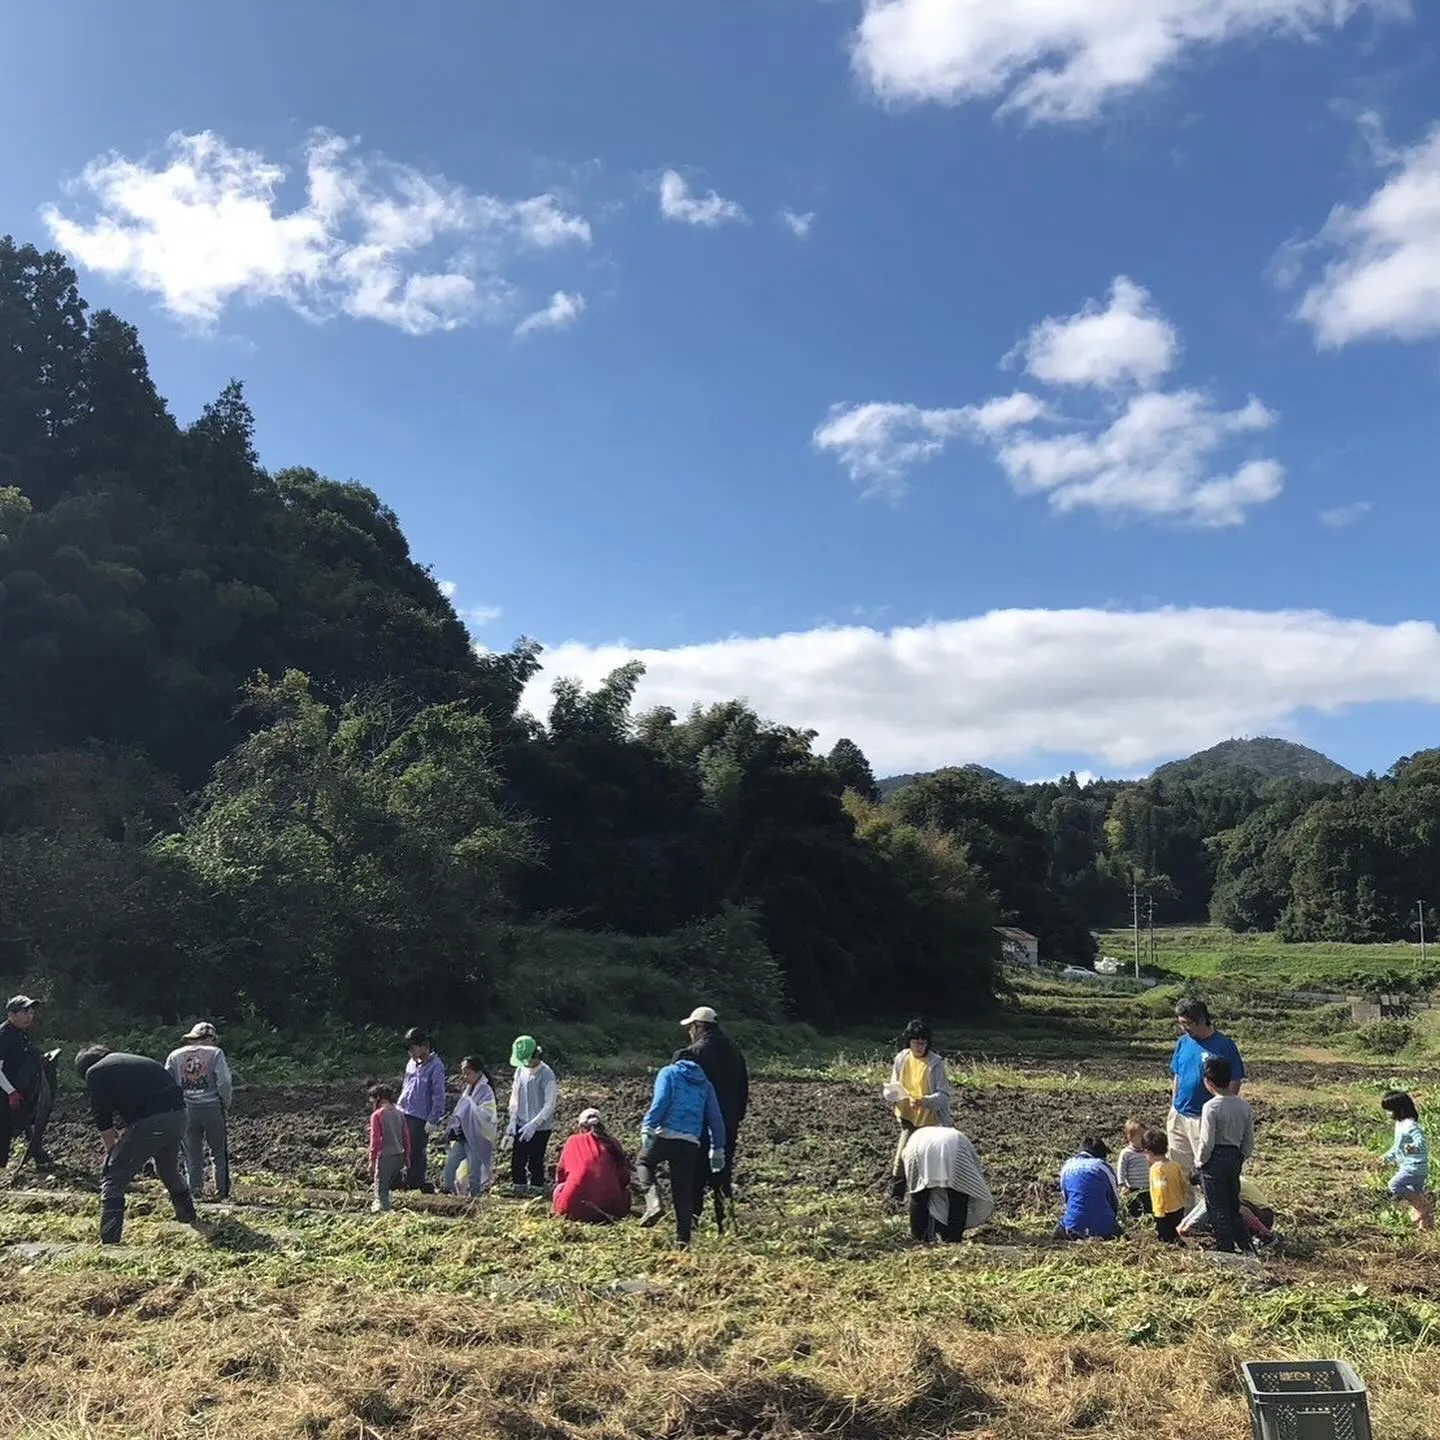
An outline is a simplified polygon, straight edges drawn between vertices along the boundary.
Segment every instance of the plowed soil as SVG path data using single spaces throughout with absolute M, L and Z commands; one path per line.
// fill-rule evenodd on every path
M 955 1088 L 955 1120 L 978 1147 L 1002 1213 L 1017 1213 L 1052 1193 L 1056 1168 L 1087 1134 L 1099 1134 L 1113 1145 L 1129 1115 L 1162 1125 L 1169 1100 L 1163 1065 L 1105 1063 L 1033 1071 L 1034 1084 L 975 1084 Z M 872 1085 L 824 1081 L 757 1081 L 742 1132 L 736 1184 L 750 1202 L 784 1204 L 784 1195 L 798 1183 L 823 1195 L 883 1190 L 894 1149 L 897 1128 L 879 1094 L 879 1079 Z M 258 1184 L 280 1179 L 316 1189 L 348 1184 L 363 1177 L 367 1113 L 362 1086 L 358 1084 L 241 1090 L 237 1094 L 230 1129 L 231 1161 L 241 1199 L 248 1180 Z M 595 1104 L 627 1145 L 633 1145 L 650 1097 L 650 1081 L 644 1078 L 588 1075 L 563 1079 L 557 1135 L 567 1134 L 580 1110 Z M 96 1173 L 98 1147 L 74 1092 L 60 1098 L 49 1141 L 68 1181 L 81 1185 Z M 1333 1075 L 1317 1066 L 1278 1066 L 1269 1078 L 1303 1086 Z M 1086 1081 L 1106 1081 L 1103 1092 L 1086 1089 Z M 1257 1102 L 1257 1117 L 1263 1125 L 1267 1107 Z

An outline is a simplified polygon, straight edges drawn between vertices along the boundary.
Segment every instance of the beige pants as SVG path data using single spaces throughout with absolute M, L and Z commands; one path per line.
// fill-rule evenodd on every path
M 1188 1180 L 1199 1168 L 1201 1119 L 1181 1115 L 1172 1105 L 1167 1118 L 1168 1158 L 1181 1167 Z M 1187 1212 L 1197 1204 L 1197 1192 L 1194 1186 L 1187 1184 L 1186 1201 Z

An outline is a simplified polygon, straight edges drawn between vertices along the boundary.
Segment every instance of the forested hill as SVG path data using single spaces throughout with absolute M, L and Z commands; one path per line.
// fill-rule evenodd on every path
M 883 777 L 877 781 L 878 790 L 881 797 L 887 799 L 903 787 L 936 772 L 915 772 Z M 1021 782 L 1014 780 L 998 771 L 978 764 L 971 763 L 957 768 L 967 773 L 987 781 L 1004 786 L 1020 786 Z
M 1250 739 L 1230 739 L 1183 759 L 1159 766 L 1152 777 L 1171 782 L 1200 781 L 1225 772 L 1244 772 L 1265 780 L 1289 780 L 1329 784 L 1354 779 L 1354 774 L 1321 753 L 1298 743 L 1270 737 L 1258 737 Z
M 811 732 L 770 723 L 738 700 L 679 714 L 632 710 L 639 666 L 623 666 L 591 693 L 562 680 L 542 722 L 519 712 L 539 647 L 477 656 L 447 597 L 411 553 L 396 517 L 371 490 L 300 468 L 269 472 L 254 450 L 254 421 L 237 383 L 186 424 L 156 394 L 136 330 L 111 313 L 88 311 L 64 257 L 0 241 L 0 982 L 100 1014 L 252 1016 L 262 1022 L 481 1018 L 492 1012 L 587 1024 L 672 1013 L 700 989 L 734 1015 L 834 1023 L 908 1008 L 961 1016 L 993 997 L 1000 923 L 1034 931 L 1049 961 L 1090 960 L 1094 929 L 1124 918 L 1135 882 L 1156 897 L 1159 919 L 1217 919 L 1304 939 L 1403 938 L 1440 868 L 1440 752 L 1420 753 L 1384 777 L 1329 785 L 1223 767 L 1197 777 L 1025 786 L 973 767 L 919 776 L 883 798 L 863 751 L 847 739 L 821 754 Z

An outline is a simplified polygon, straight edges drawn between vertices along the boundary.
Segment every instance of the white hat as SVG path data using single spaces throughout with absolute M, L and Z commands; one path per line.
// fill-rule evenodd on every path
M 581 1111 L 576 1124 L 582 1128 L 591 1125 L 598 1125 L 603 1124 L 603 1118 L 600 1111 L 593 1107 Z
M 712 1025 L 718 1023 L 718 1017 L 715 1010 L 708 1006 L 697 1006 L 688 1017 L 680 1022 L 682 1027 L 687 1027 L 694 1024 L 703 1023 Z
M 201 1021 L 196 1023 L 182 1039 L 188 1042 L 193 1042 L 201 1040 L 213 1040 L 219 1037 L 216 1028 L 211 1022 Z

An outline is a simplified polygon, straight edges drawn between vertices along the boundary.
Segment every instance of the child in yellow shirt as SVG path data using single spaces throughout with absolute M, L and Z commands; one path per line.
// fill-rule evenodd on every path
M 1180 1245 L 1179 1226 L 1186 1213 L 1185 1206 L 1189 1181 L 1181 1166 L 1168 1158 L 1168 1139 L 1165 1132 L 1151 1128 L 1144 1133 L 1143 1148 L 1150 1162 L 1149 1177 L 1151 1208 L 1156 1220 L 1158 1238 L 1164 1243 Z

